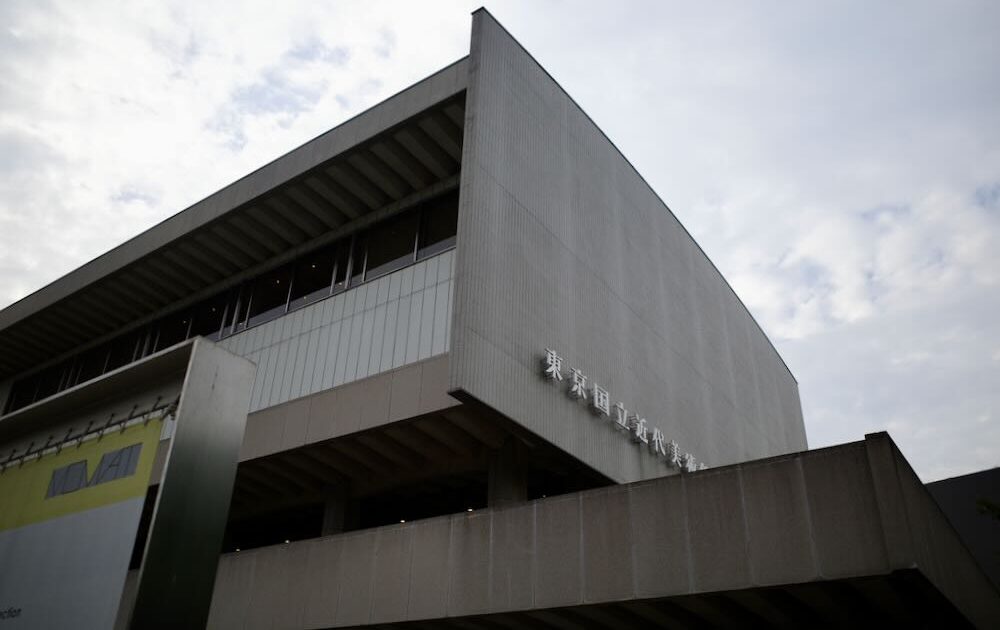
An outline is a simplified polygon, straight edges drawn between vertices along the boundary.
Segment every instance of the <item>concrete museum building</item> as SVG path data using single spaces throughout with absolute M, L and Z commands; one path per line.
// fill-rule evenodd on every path
M 255 628 L 599 628 L 836 627 L 863 624 L 1000 628 L 999 596 L 887 435 L 809 452 L 795 378 L 738 297 L 658 196 L 580 108 L 487 11 L 473 13 L 471 54 L 0 311 L 0 402 L 0 529 L 0 628 L 81 626 Z

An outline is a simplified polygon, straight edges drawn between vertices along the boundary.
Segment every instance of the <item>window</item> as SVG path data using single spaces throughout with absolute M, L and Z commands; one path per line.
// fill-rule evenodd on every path
M 419 247 L 416 259 L 421 260 L 434 255 L 454 246 L 456 241 L 458 209 L 458 200 L 457 193 L 452 193 L 429 202 L 423 209 L 421 219 Z
M 224 325 L 224 335 L 238 332 L 246 328 L 246 316 L 253 286 L 252 281 L 239 288 L 236 292 L 236 297 L 233 309 L 233 318 L 231 322 L 228 318 Z
M 344 240 L 336 246 L 336 253 L 334 277 L 333 293 L 337 293 L 346 289 L 350 262 L 350 240 Z
M 408 212 L 373 228 L 369 234 L 366 262 L 365 280 L 370 280 L 394 271 L 413 262 L 414 258 L 419 216 L 417 212 Z
M 72 384 L 83 383 L 99 376 L 104 373 L 110 347 L 106 344 L 97 347 L 83 353 L 79 358 L 77 364 L 77 373 Z
M 453 191 L 426 202 L 419 208 L 400 214 L 330 246 L 304 255 L 289 265 L 265 273 L 235 289 L 225 291 L 187 310 L 170 314 L 148 327 L 125 334 L 52 367 L 14 383 L 8 396 L 7 413 L 132 362 L 154 350 L 158 351 L 197 335 L 215 341 L 222 337 L 274 319 L 291 310 L 302 307 L 449 249 L 456 244 L 458 205 L 458 191 Z
M 290 265 L 266 273 L 257 278 L 253 283 L 252 295 L 250 299 L 247 322 L 247 328 L 278 317 L 285 312 L 287 303 L 292 269 Z
M 35 396 L 38 386 L 38 375 L 33 375 L 15 382 L 12 388 L 7 408 L 7 414 L 31 404 L 35 400 Z
M 158 351 L 186 340 L 191 326 L 191 317 L 189 313 L 182 311 L 166 317 L 160 321 L 157 327 L 158 331 L 154 351 Z
M 363 233 L 355 236 L 352 242 L 352 252 L 349 270 L 350 278 L 349 286 L 355 286 L 362 283 L 364 278 L 365 264 L 365 258 L 367 239 L 367 235 Z
M 110 352 L 105 370 L 107 372 L 132 362 L 135 358 L 138 345 L 140 341 L 144 341 L 145 333 L 133 332 L 122 336 L 116 339 L 111 342 Z
M 209 299 L 201 303 L 194 308 L 191 332 L 191 336 L 202 336 L 213 341 L 220 339 L 222 326 L 227 310 L 227 303 L 231 301 L 231 293 L 227 292 Z
M 330 295 L 333 274 L 334 260 L 334 252 L 332 248 L 326 248 L 302 257 L 296 264 L 289 302 L 289 311 L 309 304 Z
M 37 392 L 35 395 L 35 400 L 40 400 L 53 395 L 59 391 L 63 375 L 65 364 L 62 363 L 46 369 L 38 375 L 38 383 Z

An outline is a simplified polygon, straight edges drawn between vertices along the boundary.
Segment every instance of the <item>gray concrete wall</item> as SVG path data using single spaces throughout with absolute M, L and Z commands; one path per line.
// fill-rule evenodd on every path
M 486 403 L 614 479 L 625 482 L 664 474 L 669 470 L 637 448 L 540 378 L 538 363 L 545 348 L 553 348 L 628 407 L 638 411 L 701 461 L 713 466 L 805 449 L 806 441 L 796 382 L 775 350 L 723 278 L 661 200 L 588 117 L 486 11 L 474 13 L 461 189 L 450 382 L 451 389 Z
M 886 434 L 879 434 L 857 443 L 699 472 L 566 495 L 509 507 L 454 515 L 225 555 L 221 560 L 209 626 L 214 628 L 333 627 L 462 616 L 807 583 L 865 576 L 887 576 L 898 570 L 917 570 L 979 627 L 999 627 L 1000 599 Z M 881 602 L 890 611 L 894 602 Z
M 448 408 L 459 404 L 447 392 L 448 355 L 444 354 L 265 409 L 249 415 L 240 455 L 240 461 L 253 459 Z
M 971 618 L 979 627 L 1000 628 L 1000 593 L 980 567 L 940 507 L 887 434 L 868 435 L 865 442 L 889 563 L 894 568 L 918 567 L 961 611 L 971 610 L 981 614 Z
M 220 548 L 223 540 L 249 404 L 254 367 L 251 363 L 202 338 L 190 340 L 191 356 L 176 413 L 176 424 L 154 509 L 129 617 L 129 627 L 155 629 L 205 627 L 212 599 Z

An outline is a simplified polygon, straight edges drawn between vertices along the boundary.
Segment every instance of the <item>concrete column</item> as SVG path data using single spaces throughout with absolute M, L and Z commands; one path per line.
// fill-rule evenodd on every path
M 527 458 L 523 444 L 515 438 L 509 437 L 499 449 L 491 454 L 489 469 L 488 494 L 488 507 L 497 507 L 527 501 Z
M 357 522 L 357 504 L 351 498 L 349 489 L 346 485 L 331 487 L 325 501 L 321 535 L 329 535 L 343 532 L 356 526 Z

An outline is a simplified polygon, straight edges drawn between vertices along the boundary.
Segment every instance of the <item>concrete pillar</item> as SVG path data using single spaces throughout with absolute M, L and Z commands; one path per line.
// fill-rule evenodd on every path
M 489 469 L 488 494 L 488 507 L 497 507 L 527 501 L 527 458 L 523 444 L 515 438 L 509 437 L 499 449 L 491 454 Z
M 329 535 L 343 532 L 356 527 L 358 518 L 356 501 L 352 500 L 348 486 L 338 486 L 330 488 L 325 500 L 321 535 Z

